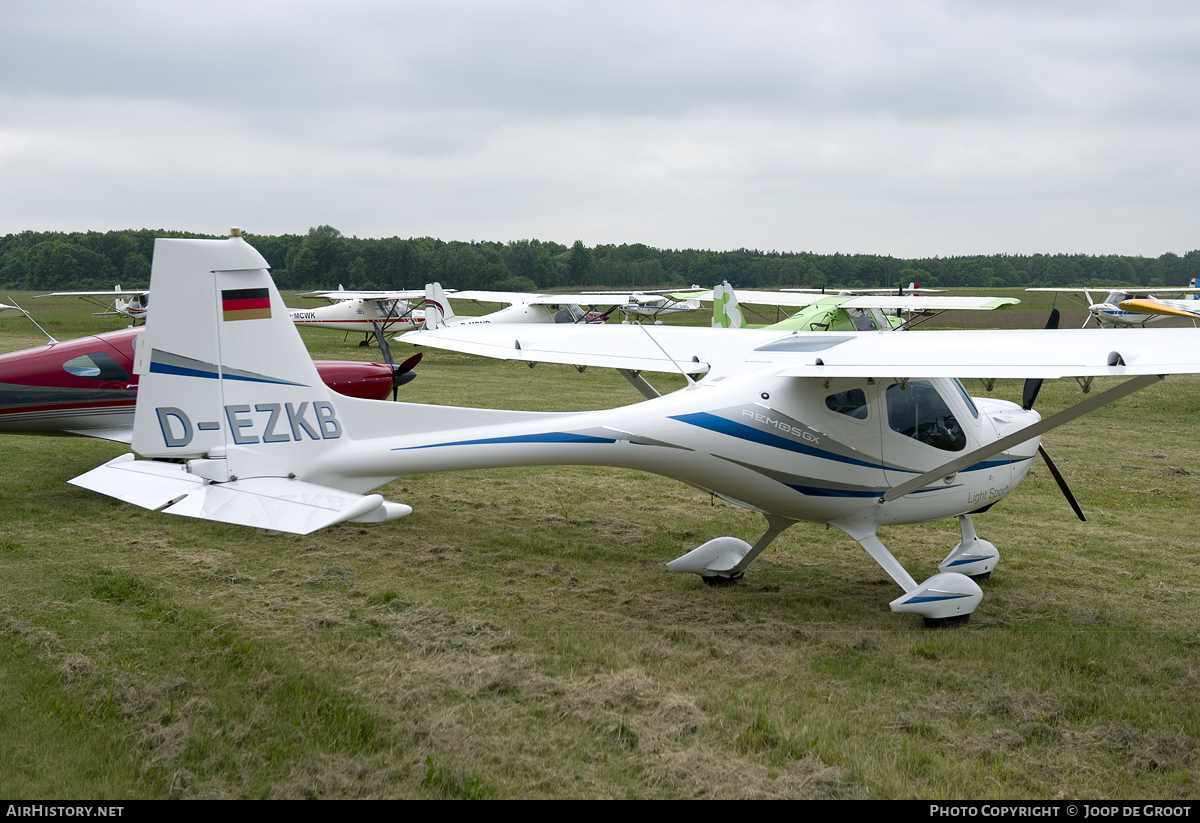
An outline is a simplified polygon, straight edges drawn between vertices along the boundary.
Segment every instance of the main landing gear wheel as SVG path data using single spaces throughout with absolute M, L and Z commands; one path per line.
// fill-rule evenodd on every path
M 710 587 L 725 587 L 732 586 L 743 578 L 744 573 L 740 573 L 733 576 L 701 575 L 701 580 Z
M 667 564 L 668 571 L 699 574 L 706 585 L 717 587 L 729 586 L 742 578 L 745 572 L 758 556 L 774 539 L 794 522 L 766 514 L 768 529 L 753 546 L 737 538 L 725 536 L 713 539 Z
M 925 626 L 932 629 L 945 628 L 953 628 L 967 624 L 971 614 L 963 614 L 950 617 L 936 618 L 924 617 Z

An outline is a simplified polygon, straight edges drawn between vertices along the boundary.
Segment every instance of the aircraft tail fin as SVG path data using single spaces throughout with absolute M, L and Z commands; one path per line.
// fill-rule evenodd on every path
M 712 327 L 716 328 L 737 329 L 742 327 L 743 323 L 742 314 L 737 299 L 735 290 L 725 281 L 713 289 L 713 314 Z
M 305 434 L 334 430 L 336 418 L 322 422 L 320 410 L 328 406 L 329 391 L 322 381 L 271 278 L 265 259 L 238 235 L 225 240 L 156 239 L 152 272 L 155 309 L 138 341 L 134 367 L 140 377 L 132 446 L 137 453 L 150 458 L 186 458 L 238 454 L 236 475 L 259 474 L 254 454 L 267 454 L 273 463 L 288 448 L 284 441 L 302 445 Z M 272 422 L 258 425 L 255 415 L 270 414 Z
M 453 310 L 440 283 L 435 282 L 426 284 L 425 328 L 429 330 L 435 330 L 444 326 L 455 317 Z
M 356 405 L 374 402 L 336 396 L 322 381 L 271 278 L 266 260 L 235 231 L 227 240 L 156 239 L 151 277 L 156 306 L 137 342 L 134 369 L 140 376 L 131 447 L 144 457 L 172 459 L 172 464 L 142 461 L 104 465 L 72 482 L 149 508 L 225 522 L 302 533 L 347 519 L 389 519 L 409 513 L 408 507 L 328 486 L 316 467 L 330 451 L 346 447 L 352 438 L 341 414 L 355 414 Z

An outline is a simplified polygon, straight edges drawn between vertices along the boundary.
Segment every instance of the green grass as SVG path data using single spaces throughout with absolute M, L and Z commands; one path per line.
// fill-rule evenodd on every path
M 738 586 L 711 590 L 691 576 L 668 574 L 663 563 L 717 535 L 757 538 L 761 518 L 680 484 L 647 475 L 588 467 L 512 469 L 401 478 L 380 492 L 415 507 L 412 516 L 379 526 L 346 524 L 310 536 L 280 536 L 142 511 L 65 483 L 125 448 L 94 440 L 5 436 L 0 478 L 0 714 L 1 788 L 8 797 L 449 797 L 1196 798 L 1200 709 L 1194 696 L 1200 672 L 1200 518 L 1194 505 L 1200 458 L 1191 428 L 1200 407 L 1200 378 L 1174 378 L 1050 434 L 1045 441 L 1090 519 L 1076 522 L 1043 466 L 975 525 L 1003 556 L 968 627 L 935 632 L 886 608 L 899 590 L 857 545 L 838 532 L 803 523 L 785 532 Z M 611 371 L 500 363 L 431 351 L 401 399 L 511 408 L 583 409 L 637 402 L 638 394 Z M 928 576 L 959 536 L 954 522 L 885 529 L 880 536 L 918 580 Z M 46 327 L 61 339 L 121 325 L 88 319 L 81 304 L 65 303 Z M 304 334 L 314 357 L 375 359 L 335 331 Z M 1074 381 L 1047 382 L 1038 404 L 1048 414 L 1079 399 Z M 2 322 L 0 349 L 38 344 L 20 320 Z M 1005 322 L 1042 325 L 1044 305 Z M 1013 400 L 1021 385 L 1008 381 L 993 392 Z

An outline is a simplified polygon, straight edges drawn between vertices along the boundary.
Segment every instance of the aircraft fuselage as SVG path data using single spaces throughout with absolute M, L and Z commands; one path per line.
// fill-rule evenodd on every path
M 139 377 L 133 372 L 134 340 L 144 329 L 129 328 L 0 355 L 0 433 L 76 434 L 127 440 L 132 427 Z M 384 399 L 392 389 L 392 369 L 384 364 L 347 361 L 317 361 L 315 365 L 324 383 L 341 394 L 367 399 Z
M 469 426 L 471 410 L 397 404 L 396 413 L 413 434 L 342 444 L 319 455 L 297 475 L 313 483 L 369 490 L 390 478 L 422 472 L 556 464 L 604 465 L 642 470 L 681 480 L 751 509 L 782 518 L 858 526 L 924 522 L 984 509 L 1003 498 L 1025 476 L 1040 440 L 1036 438 L 901 499 L 882 504 L 878 501 L 887 489 L 1041 418 L 1006 401 L 970 399 L 949 380 L 909 380 L 904 389 L 895 381 L 839 380 L 825 387 L 822 380 L 759 375 L 707 385 L 703 382 L 658 399 L 617 409 L 567 414 L 524 415 L 520 422 Z M 246 415 L 248 434 L 268 421 L 264 415 Z M 359 429 L 359 422 L 349 419 L 348 431 Z M 359 413 L 348 407 L 348 418 Z

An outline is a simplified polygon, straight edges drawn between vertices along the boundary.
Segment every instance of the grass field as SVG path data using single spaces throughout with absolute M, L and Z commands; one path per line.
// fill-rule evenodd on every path
M 414 506 L 412 516 L 383 525 L 344 525 L 305 537 L 257 535 L 250 530 L 146 512 L 65 483 L 126 448 L 86 439 L 5 436 L 0 476 L 0 676 L 0 795 L 10 797 L 462 797 L 1189 798 L 1199 797 L 1200 517 L 1195 507 L 1200 451 L 1191 427 L 1200 409 L 1200 377 L 1163 383 L 1048 435 L 1045 441 L 1090 518 L 1078 523 L 1042 466 L 975 526 L 1003 555 L 969 626 L 934 632 L 886 607 L 900 590 L 856 544 L 837 531 L 802 523 L 783 534 L 737 586 L 711 590 L 693 576 L 666 573 L 665 562 L 717 535 L 756 539 L 762 519 L 686 486 L 649 475 L 598 468 L 537 468 L 405 477 L 381 489 L 385 497 Z M 430 351 L 401 399 L 455 405 L 574 410 L 620 405 L 641 399 L 619 376 L 602 370 L 510 364 Z M 884 529 L 880 537 L 920 581 L 959 539 L 956 523 Z M 116 328 L 76 303 L 44 304 L 13 295 L 60 339 Z M 315 358 L 376 359 L 339 333 L 310 330 L 304 336 Z M 1043 325 L 1048 300 L 945 324 Z M 0 352 L 40 344 L 36 331 L 23 321 L 1 322 Z M 1046 384 L 1038 408 L 1051 413 L 1080 399 L 1074 380 Z M 1016 400 L 1020 384 L 998 384 L 992 394 Z

